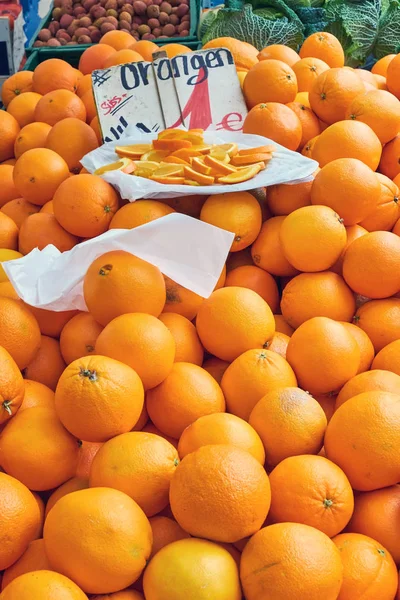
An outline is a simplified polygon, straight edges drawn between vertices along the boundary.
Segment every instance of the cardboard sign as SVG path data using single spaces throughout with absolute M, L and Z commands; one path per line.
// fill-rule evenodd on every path
M 138 62 L 120 65 L 104 70 L 94 71 L 92 75 L 93 90 L 103 138 L 105 142 L 115 141 L 122 137 L 128 125 L 135 125 L 145 133 L 154 133 L 167 128 L 178 127 L 182 125 L 188 128 L 201 128 L 205 130 L 222 130 L 234 132 L 241 132 L 247 111 L 232 55 L 228 49 L 220 48 L 187 53 L 168 59 L 164 51 L 154 54 L 154 62 Z

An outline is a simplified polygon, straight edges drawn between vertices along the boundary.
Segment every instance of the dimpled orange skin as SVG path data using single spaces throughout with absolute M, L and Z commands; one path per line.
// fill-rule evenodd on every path
M 309 93 L 309 98 L 312 110 L 325 123 L 331 124 L 345 119 L 346 111 L 354 98 L 365 91 L 363 83 L 358 75 L 350 69 L 340 68 L 332 68 L 321 73 L 315 81 Z
M 395 484 L 400 480 L 400 395 L 379 391 L 372 391 L 360 394 L 346 401 L 334 414 L 327 428 L 324 445 L 327 457 L 343 469 L 348 477 L 353 488 L 359 491 L 369 491 Z
M 252 537 L 244 548 L 241 559 L 240 576 L 246 600 L 260 600 L 267 590 L 270 597 L 278 600 L 337 600 L 343 579 L 343 567 L 341 562 L 340 553 L 332 541 L 325 534 L 310 526 L 296 523 L 280 523 L 263 528 Z
M 157 515 L 149 519 L 153 535 L 153 544 L 150 559 L 164 547 L 178 540 L 192 537 L 180 527 L 176 521 L 171 518 L 164 516 Z
M 53 600 L 57 598 L 57 600 L 89 600 L 86 595 L 73 581 L 62 575 L 49 570 L 39 570 L 24 574 L 12 581 L 5 589 L 0 596 L 1 600 Z
M 287 361 L 280 355 L 270 350 L 254 350 L 246 351 L 233 361 L 224 373 L 221 384 L 229 412 L 243 419 L 248 420 L 251 412 L 257 403 L 269 390 L 282 387 L 297 387 L 297 381 L 294 371 Z
M 400 299 L 394 297 L 380 300 L 372 300 L 365 303 L 359 307 L 354 318 L 355 324 L 365 331 L 375 347 L 375 352 L 379 352 L 383 347 L 400 338 Z
M 267 303 L 253 290 L 233 286 L 218 290 L 212 293 L 210 297 L 203 302 L 197 314 L 196 327 L 201 341 L 206 350 L 222 360 L 232 361 L 245 351 L 254 348 L 264 348 L 266 343 L 273 337 L 275 326 L 273 314 Z
M 158 318 L 170 331 L 175 341 L 175 357 L 174 362 L 189 362 L 202 367 L 204 356 L 204 350 L 199 339 L 196 328 L 190 320 L 180 314 L 174 313 L 162 313 Z
M 154 556 L 146 570 L 143 581 L 146 600 L 185 600 L 189 598 L 193 600 L 240 600 L 242 596 L 238 571 L 235 561 L 227 550 L 207 540 L 192 538 L 177 541 L 163 548 Z
M 297 377 L 300 387 L 314 394 L 322 394 L 335 391 L 340 388 L 357 373 L 360 362 L 360 351 L 356 341 L 343 325 L 325 317 L 315 317 L 305 322 L 293 333 L 287 348 L 287 360 L 292 367 Z
M 388 371 L 390 371 L 394 374 L 400 375 L 400 340 L 396 340 L 382 349 L 376 356 L 372 364 L 372 368 L 377 369 L 382 369 Z
M 383 600 L 393 600 L 398 584 L 398 572 L 394 561 L 389 552 L 374 539 L 357 533 L 344 533 L 333 537 L 333 541 L 340 551 L 344 570 L 344 577 L 338 600 L 353 600 L 358 597 L 364 600 L 375 600 L 379 598 Z
M 18 411 L 23 402 L 25 391 L 25 384 L 17 365 L 9 353 L 0 345 L 0 426 L 7 421 Z
M 337 409 L 348 400 L 353 397 L 365 392 L 376 391 L 385 391 L 400 395 L 400 376 L 387 370 L 383 370 L 376 368 L 374 368 L 369 371 L 358 374 L 347 382 L 340 391 L 336 399 L 336 409 Z
M 358 374 L 369 370 L 371 366 L 373 359 L 375 355 L 375 351 L 372 343 L 368 336 L 362 329 L 358 327 L 353 323 L 339 321 L 355 339 L 359 347 L 360 353 L 360 362 L 358 370 Z
M 143 385 L 138 375 L 131 367 L 111 358 L 100 356 L 88 356 L 74 361 L 66 368 L 57 385 L 55 396 L 55 406 L 58 417 L 67 429 L 79 439 L 91 442 L 102 442 L 117 435 L 131 430 L 138 420 L 143 407 L 144 397 Z M 79 419 L 75 418 L 79 412 Z
M 26 550 L 19 560 L 18 560 L 4 572 L 1 584 L 3 589 L 19 576 L 29 572 L 40 570 L 51 570 L 51 568 L 45 552 L 43 539 L 36 539 L 31 542 Z
M 268 513 L 271 500 L 269 479 L 264 469 L 256 459 L 246 451 L 227 445 L 208 445 L 200 448 L 185 457 L 178 466 L 171 482 L 170 493 L 170 504 L 174 517 L 182 528 L 193 536 L 204 537 L 210 540 L 232 543 L 253 534 L 260 529 Z
M 94 458 L 90 473 L 90 487 L 111 487 L 127 494 L 139 505 L 148 517 L 153 516 L 168 506 L 170 481 L 179 463 L 178 451 L 166 440 L 156 435 L 139 431 L 140 432 L 130 432 L 117 436 L 103 445 Z
M 35 357 L 40 347 L 41 339 L 39 326 L 35 318 L 29 310 L 20 301 L 5 297 L 0 297 L 0 346 L 3 346 L 10 354 L 20 369 L 24 369 Z
M 127 587 L 136 581 L 145 567 L 151 552 L 152 534 L 150 523 L 140 507 L 128 496 L 120 491 L 108 488 L 92 488 L 74 492 L 61 498 L 49 513 L 45 523 L 44 534 L 46 553 L 54 569 L 72 578 L 85 592 L 94 594 L 114 592 Z
M 302 455 L 289 457 L 278 464 L 270 474 L 271 494 L 272 498 L 269 518 L 274 522 L 298 522 L 317 528 L 331 538 L 341 532 L 349 522 L 354 508 L 354 498 L 352 488 L 344 472 L 336 465 L 322 456 Z

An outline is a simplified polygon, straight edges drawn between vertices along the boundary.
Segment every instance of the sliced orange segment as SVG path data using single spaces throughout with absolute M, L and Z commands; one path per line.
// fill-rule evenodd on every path
M 199 152 L 203 155 L 210 153 L 212 146 L 207 144 L 203 144 L 196 144 L 194 147 L 195 150 Z
M 169 155 L 165 158 L 164 158 L 162 162 L 167 163 L 176 164 L 185 165 L 189 166 L 190 163 L 178 157 L 171 155 Z
M 158 140 L 167 139 L 184 139 L 187 132 L 183 130 L 175 129 L 168 129 L 159 133 L 157 137 Z
M 166 164 L 161 163 L 157 169 L 153 174 L 158 177 L 171 176 L 184 176 L 184 170 L 185 166 L 177 164 Z
M 209 154 L 214 158 L 225 163 L 229 163 L 230 161 L 230 157 L 228 153 L 224 150 L 217 146 L 214 146 L 211 150 Z
M 193 148 L 184 148 L 173 152 L 170 156 L 180 158 L 188 162 L 191 157 L 198 157 L 202 156 L 200 152 L 199 152 Z
M 146 169 L 152 171 L 154 171 L 160 167 L 160 163 L 155 161 L 150 161 L 140 160 L 138 161 L 134 161 L 134 162 L 136 169 Z
M 168 185 L 180 185 L 184 184 L 185 180 L 184 177 L 178 177 L 170 176 L 158 177 L 154 175 L 150 175 L 150 179 L 156 181 L 156 182 Z
M 221 144 L 217 147 L 222 150 L 223 150 L 228 153 L 229 156 L 232 157 L 238 154 L 239 150 L 238 145 L 235 143 L 228 143 L 224 144 Z
M 185 179 L 184 182 L 185 185 L 196 186 L 201 186 L 199 185 L 201 184 L 196 181 L 188 179 Z
M 192 143 L 190 141 L 183 139 L 162 139 L 160 140 L 154 140 L 153 145 L 154 149 L 159 150 L 163 150 L 171 152 L 184 148 L 188 148 L 192 147 Z
M 140 158 L 141 161 L 150 161 L 161 162 L 164 158 L 168 156 L 168 151 L 152 150 L 150 150 L 150 151 L 143 154 Z
M 192 161 L 192 168 L 200 173 L 207 175 L 211 175 L 211 168 L 209 167 L 203 162 L 205 157 L 203 158 L 198 158 L 194 157 Z
M 185 137 L 183 138 L 189 141 L 194 145 L 200 145 L 204 143 L 203 135 L 198 133 L 188 132 L 187 132 Z
M 133 144 L 135 145 L 123 146 L 117 146 L 115 149 L 116 154 L 122 157 L 139 158 L 145 153 L 150 151 L 152 148 L 151 144 Z
M 241 156 L 238 155 L 232 158 L 232 164 L 236 166 L 242 166 L 254 164 L 260 162 L 266 162 L 271 160 L 271 155 L 266 153 L 261 153 L 257 154 L 253 154 Z
M 236 172 L 237 169 L 235 167 L 221 161 L 217 159 L 210 155 L 206 155 L 204 158 L 204 163 L 208 166 L 214 169 L 222 175 L 231 173 Z
M 262 146 L 254 148 L 248 148 L 239 150 L 238 154 L 241 156 L 246 155 L 258 154 L 263 153 L 269 153 L 274 152 L 277 150 L 275 146 L 271 145 L 264 145 L 266 146 Z
M 202 185 L 210 185 L 215 182 L 215 178 L 209 175 L 202 174 L 195 170 L 191 167 L 184 167 L 184 174 L 186 179 L 189 179 L 197 182 Z
M 218 183 L 229 184 L 242 183 L 255 177 L 260 170 L 259 164 L 250 166 L 245 169 L 241 169 L 235 172 L 225 176 L 218 178 Z
M 118 170 L 128 174 L 132 173 L 135 169 L 135 165 L 131 159 L 127 158 L 123 158 L 113 163 L 111 163 L 100 168 L 95 171 L 93 174 L 99 176 L 107 172 Z
M 190 129 L 189 128 L 188 133 L 194 133 L 203 135 L 204 134 L 204 130 L 199 128 L 195 129 L 194 127 L 194 129 Z

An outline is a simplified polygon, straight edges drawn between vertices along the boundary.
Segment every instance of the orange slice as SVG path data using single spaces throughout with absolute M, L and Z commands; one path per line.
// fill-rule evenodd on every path
M 168 151 L 152 150 L 150 150 L 150 151 L 143 154 L 140 158 L 140 160 L 145 161 L 154 161 L 159 163 L 160 162 L 169 155 Z
M 158 177 L 154 175 L 150 175 L 150 179 L 156 181 L 156 182 L 168 185 L 180 185 L 184 184 L 185 180 L 184 177 L 178 177 L 170 176 Z
M 170 156 L 173 157 L 177 157 L 182 159 L 188 162 L 191 157 L 198 157 L 202 156 L 200 152 L 191 148 L 184 148 L 173 152 Z
M 224 150 L 217 146 L 214 146 L 211 150 L 209 155 L 216 159 L 225 163 L 229 163 L 230 161 L 230 157 L 228 153 Z
M 197 129 L 190 129 L 189 128 L 188 133 L 194 133 L 203 135 L 204 134 L 204 130 L 199 128 Z
M 253 165 L 243 169 L 239 170 L 234 173 L 229 174 L 219 178 L 218 181 L 219 183 L 228 184 L 232 184 L 244 182 L 251 179 L 256 176 L 260 169 L 260 165 Z
M 158 140 L 167 139 L 185 139 L 186 131 L 178 129 L 168 129 L 159 133 L 157 137 Z
M 220 174 L 227 174 L 231 173 L 236 172 L 237 169 L 235 167 L 221 161 L 217 159 L 210 155 L 206 155 L 204 158 L 204 163 L 208 166 L 216 170 Z
M 198 172 L 206 175 L 210 175 L 211 173 L 211 168 L 204 164 L 203 160 L 205 159 L 201 158 L 198 158 L 194 157 L 192 161 L 192 168 Z
M 184 167 L 184 174 L 186 179 L 189 179 L 197 182 L 202 185 L 210 185 L 215 182 L 215 178 L 211 176 L 200 173 L 192 168 L 190 167 Z
M 141 169 L 147 169 L 153 171 L 154 171 L 160 167 L 160 163 L 155 161 L 147 161 L 142 160 L 138 161 L 134 161 L 135 166 L 136 170 Z
M 185 185 L 196 186 L 201 186 L 199 185 L 201 184 L 196 181 L 188 179 L 185 179 L 184 182 Z
M 187 132 L 185 137 L 183 138 L 189 141 L 194 145 L 199 145 L 204 144 L 204 139 L 202 134 L 198 133 L 191 132 Z
M 239 150 L 238 154 L 241 156 L 246 155 L 275 152 L 276 151 L 276 147 L 272 145 L 267 145 L 263 146 L 259 146 L 261 147 L 243 149 Z
M 113 163 L 111 163 L 100 168 L 95 171 L 93 174 L 99 176 L 107 172 L 118 170 L 128 174 L 132 173 L 136 169 L 135 165 L 132 160 L 127 158 L 123 158 Z
M 189 166 L 190 163 L 178 157 L 172 155 L 168 155 L 168 156 L 164 158 L 162 162 L 167 163 L 176 164 L 185 165 Z
M 235 143 L 225 143 L 227 144 L 222 144 L 218 145 L 218 148 L 227 152 L 230 157 L 232 157 L 238 154 L 239 150 L 238 145 Z
M 272 159 L 271 154 L 263 153 L 253 154 L 241 156 L 238 155 L 232 158 L 232 164 L 236 166 L 242 166 L 254 164 L 260 162 L 266 162 Z
M 163 150 L 171 152 L 184 148 L 188 148 L 192 147 L 192 143 L 190 141 L 183 139 L 163 139 L 159 140 L 153 140 L 153 146 L 155 150 Z
M 195 150 L 199 152 L 203 155 L 210 153 L 212 146 L 208 144 L 204 144 L 196 144 L 194 147 Z
M 152 149 L 150 144 L 134 144 L 136 145 L 124 146 L 117 146 L 115 149 L 116 154 L 122 157 L 136 158 L 140 158 L 144 153 L 148 152 Z
M 172 176 L 183 176 L 185 167 L 184 165 L 175 164 L 166 164 L 161 163 L 157 169 L 153 174 L 157 177 Z
M 266 163 L 262 161 L 261 162 L 255 163 L 254 164 L 254 165 L 258 165 L 260 168 L 260 170 L 264 170 L 266 167 Z M 237 170 L 240 170 L 247 169 L 249 165 L 245 166 L 239 166 L 238 165 Z

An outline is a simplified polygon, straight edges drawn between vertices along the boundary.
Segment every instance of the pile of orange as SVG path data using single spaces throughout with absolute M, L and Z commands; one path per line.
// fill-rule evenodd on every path
M 98 176 L 78 172 L 81 156 L 97 144 L 97 125 L 88 124 L 93 106 L 87 75 L 109 57 L 104 43 L 83 54 L 79 73 L 61 61 L 42 63 L 33 74 L 17 73 L 3 87 L 3 98 L 11 109 L 0 114 L 0 262 L 52 244 L 65 251 L 112 228 L 131 229 L 177 211 L 234 233 L 231 249 L 212 294 L 206 299 L 179 285 L 146 261 L 123 251 L 111 251 L 94 260 L 84 277 L 83 290 L 87 311 L 52 312 L 26 305 L 0 269 L 0 600 L 399 600 L 400 417 L 400 55 L 378 60 L 371 73 L 345 67 L 342 48 L 335 37 L 320 32 L 307 39 L 298 53 L 283 46 L 269 46 L 259 53 L 250 45 L 227 38 L 211 43 L 231 48 L 250 110 L 244 127 L 314 158 L 320 164 L 310 181 L 234 193 L 124 203 L 113 188 Z

